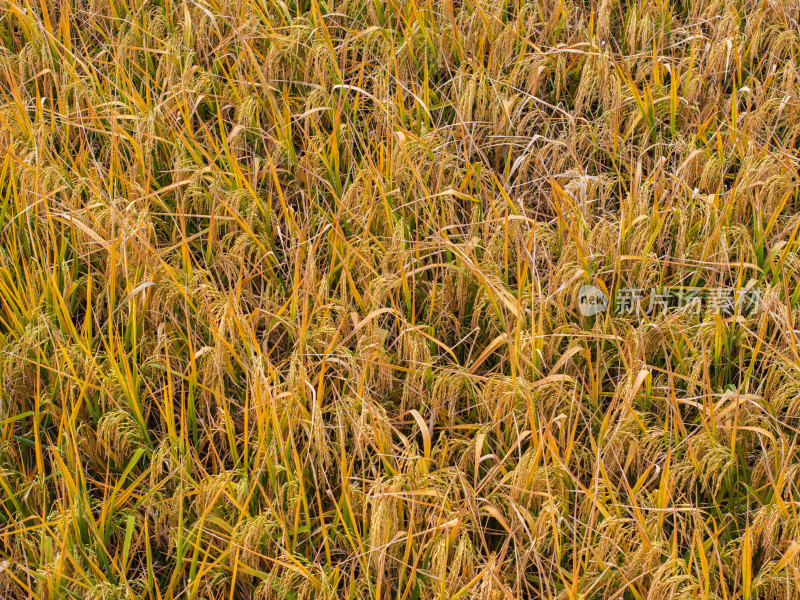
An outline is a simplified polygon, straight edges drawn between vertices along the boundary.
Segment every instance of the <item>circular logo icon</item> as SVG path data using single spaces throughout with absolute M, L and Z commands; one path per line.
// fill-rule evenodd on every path
M 608 298 L 604 292 L 595 286 L 589 285 L 582 285 L 578 294 L 578 304 L 579 312 L 584 316 L 591 316 L 601 312 L 605 311 L 608 305 Z

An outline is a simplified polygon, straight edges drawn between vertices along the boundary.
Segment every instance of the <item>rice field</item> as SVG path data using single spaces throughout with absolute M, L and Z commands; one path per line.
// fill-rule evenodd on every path
M 0 598 L 119 600 L 671 600 L 800 600 L 800 6 L 793 0 L 0 0 Z

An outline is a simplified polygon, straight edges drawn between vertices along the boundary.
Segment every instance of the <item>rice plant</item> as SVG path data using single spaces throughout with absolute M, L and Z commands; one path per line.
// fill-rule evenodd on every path
M 109 600 L 512 600 L 800 599 L 800 12 L 792 0 L 0 0 L 0 598 Z

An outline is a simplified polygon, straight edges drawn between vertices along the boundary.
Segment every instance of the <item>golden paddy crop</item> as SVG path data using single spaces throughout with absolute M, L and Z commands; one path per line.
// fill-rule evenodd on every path
M 800 598 L 800 439 L 800 197 L 800 30 L 797 7 L 791 0 L 343 0 L 0 0 L 0 598 L 121 599 L 623 600 Z

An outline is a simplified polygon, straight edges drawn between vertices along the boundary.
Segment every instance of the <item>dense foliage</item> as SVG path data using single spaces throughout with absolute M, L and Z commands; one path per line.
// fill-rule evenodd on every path
M 0 0 L 0 598 L 175 599 L 667 599 L 800 598 L 800 447 L 800 200 L 799 196 L 800 28 L 795 0 Z M 653 309 L 652 294 L 667 289 L 757 295 L 753 311 Z M 611 299 L 597 315 L 582 315 L 577 294 L 589 284 Z M 634 289 L 645 295 L 633 311 L 620 311 L 619 294 Z

